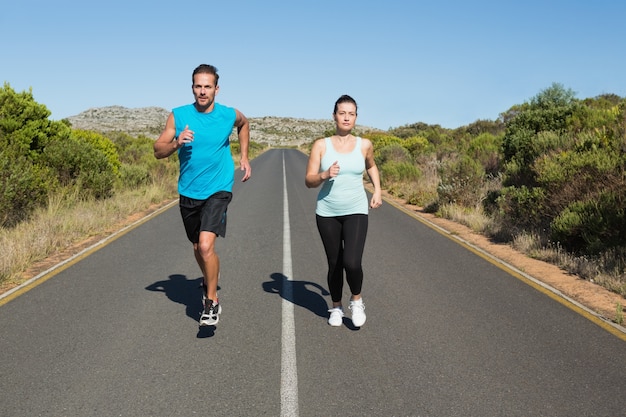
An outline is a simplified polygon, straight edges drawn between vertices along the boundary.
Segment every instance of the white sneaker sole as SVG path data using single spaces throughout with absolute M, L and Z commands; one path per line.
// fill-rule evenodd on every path
M 360 327 L 364 325 L 366 321 L 366 317 L 363 317 L 360 321 L 359 319 L 355 320 L 356 319 L 352 318 L 353 324 L 356 327 Z
M 219 316 L 222 312 L 222 308 L 221 303 L 218 307 L 218 312 L 215 316 L 214 318 L 207 316 L 202 315 L 199 321 L 199 325 L 202 327 L 205 326 L 216 325 L 219 321 Z
M 361 327 L 366 321 L 366 315 L 364 311 L 365 307 L 363 304 L 357 305 L 350 304 L 352 305 L 348 308 L 352 311 L 352 321 L 354 326 L 357 327 Z
M 338 327 L 342 326 L 343 322 L 343 318 L 344 316 L 343 314 L 339 317 L 338 318 L 336 314 L 334 318 L 331 310 L 328 311 L 331 312 L 331 317 L 329 317 L 328 322 L 329 325 L 333 327 Z

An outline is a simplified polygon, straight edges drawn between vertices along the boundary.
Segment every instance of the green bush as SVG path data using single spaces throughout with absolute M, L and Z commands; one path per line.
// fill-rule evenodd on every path
M 568 122 L 568 129 L 575 132 L 606 128 L 608 126 L 615 126 L 619 119 L 621 111 L 620 104 L 617 98 L 613 98 L 612 101 L 607 100 L 601 96 L 595 100 L 585 100 L 583 105 L 576 107 Z
M 585 201 L 577 201 L 570 204 L 550 225 L 551 237 L 554 241 L 558 242 L 566 249 L 574 253 L 597 254 L 609 249 L 620 246 L 626 241 L 626 216 L 625 211 L 626 193 L 622 190 L 618 192 L 603 192 L 596 198 Z
M 472 159 L 479 162 L 483 167 L 485 173 L 495 175 L 501 170 L 501 158 L 500 151 L 502 144 L 502 136 L 496 136 L 490 133 L 482 133 L 477 136 L 470 139 L 467 149 L 466 154 Z
M 503 140 L 502 148 L 505 161 L 517 161 L 525 165 L 531 163 L 539 153 L 536 147 L 536 132 L 527 128 L 520 128 L 507 133 Z
M 260 153 L 265 147 L 259 143 L 254 141 L 250 141 L 248 148 L 248 158 L 251 159 Z M 240 144 L 238 140 L 234 141 L 231 141 L 230 145 L 231 147 L 231 151 L 236 158 L 240 155 Z
M 437 192 L 440 204 L 445 204 L 452 203 L 468 207 L 476 206 L 482 199 L 482 186 L 484 182 L 485 172 L 482 164 L 466 155 L 464 155 L 459 158 L 441 166 L 439 169 L 440 182 L 437 189 Z
M 410 163 L 412 159 L 409 151 L 399 143 L 392 143 L 378 149 L 375 154 L 375 161 L 378 166 L 382 166 L 388 162 L 403 163 Z
M 69 136 L 70 129 L 65 123 L 49 120 L 50 112 L 44 105 L 35 102 L 32 95 L 32 91 L 17 93 L 5 82 L 4 88 L 0 89 L 0 148 L 5 149 L 10 145 L 14 156 L 24 156 L 36 163 L 39 156 L 48 143 L 54 140 L 63 140 Z
M 406 139 L 413 137 L 418 137 L 425 138 L 438 152 L 442 150 L 448 150 L 453 141 L 450 135 L 450 131 L 438 125 L 429 125 L 421 122 L 392 129 L 385 135 L 389 136 Z
M 122 188 L 131 189 L 135 189 L 148 184 L 150 181 L 151 177 L 149 169 L 146 165 L 140 165 L 122 164 L 120 170 L 120 180 Z
M 434 147 L 426 138 L 417 136 L 413 136 L 405 140 L 401 143 L 404 148 L 408 150 L 411 156 L 415 159 L 420 156 L 430 153 L 434 151 Z
M 83 130 L 72 130 L 72 138 L 79 142 L 84 142 L 88 143 L 105 155 L 115 175 L 118 175 L 121 164 L 117 149 L 114 143 L 106 137 L 96 132 Z
M 546 192 L 546 215 L 551 218 L 555 217 L 573 202 L 596 198 L 602 191 L 621 188 L 625 185 L 619 174 L 623 160 L 619 155 L 601 150 L 594 150 L 582 152 L 569 151 L 546 156 L 537 160 L 535 166 L 537 174 L 537 182 Z
M 580 105 L 574 98 L 574 92 L 556 83 L 544 90 L 516 110 L 513 115 L 507 120 L 505 133 L 502 144 L 503 159 L 506 163 L 515 161 L 515 173 L 505 171 L 504 183 L 508 186 L 524 186 L 532 187 L 536 186 L 534 173 L 532 167 L 536 159 L 560 146 L 561 141 L 560 137 L 566 130 L 571 116 Z
M 496 203 L 498 207 L 498 214 L 497 216 L 502 223 L 504 228 L 512 231 L 523 230 L 534 231 L 544 229 L 549 225 L 550 219 L 545 216 L 545 208 L 546 194 L 544 189 L 539 187 L 530 187 L 522 186 L 520 187 L 505 187 L 500 191 L 499 195 L 496 199 Z
M 610 173 L 615 172 L 619 167 L 621 160 L 619 156 L 613 153 L 597 150 L 589 150 L 591 151 L 577 152 L 569 151 L 551 155 L 547 155 L 537 160 L 534 167 L 538 184 L 550 190 L 557 190 L 564 186 L 565 183 L 575 182 L 574 186 L 581 183 L 589 184 L 592 187 L 596 187 L 598 180 Z M 587 187 L 580 187 L 584 189 Z
M 55 171 L 61 186 L 78 186 L 83 196 L 101 199 L 111 196 L 117 175 L 107 156 L 88 142 L 81 141 L 71 138 L 64 141 L 56 141 L 47 146 L 41 158 Z
M 44 206 L 47 202 L 48 192 L 55 188 L 55 177 L 48 168 L 34 164 L 25 157 L 8 157 L 4 152 L 0 152 L 0 227 L 12 227 L 20 222 L 28 219 L 35 209 Z
M 418 166 L 409 162 L 400 162 L 391 160 L 381 164 L 380 169 L 381 183 L 385 184 L 385 186 L 400 182 L 405 182 L 410 183 L 418 181 L 422 177 L 422 173 Z
M 387 146 L 397 144 L 402 145 L 402 139 L 392 135 L 386 133 L 380 132 L 369 132 L 366 137 L 371 141 L 374 149 L 375 154 L 381 150 L 381 149 Z

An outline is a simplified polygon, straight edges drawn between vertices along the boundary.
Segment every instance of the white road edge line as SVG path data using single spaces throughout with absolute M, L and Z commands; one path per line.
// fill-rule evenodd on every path
M 282 339 L 281 362 L 281 416 L 286 417 L 297 417 L 299 414 L 298 403 L 298 393 L 295 336 L 294 305 L 290 300 L 293 300 L 293 290 L 291 285 L 287 285 L 286 281 L 292 281 L 292 266 L 290 230 L 288 198 L 286 180 L 284 153 L 283 151 L 283 182 L 284 186 L 283 193 L 284 197 L 283 204 L 284 209 L 283 232 L 283 273 L 284 277 L 281 291 L 282 295 Z

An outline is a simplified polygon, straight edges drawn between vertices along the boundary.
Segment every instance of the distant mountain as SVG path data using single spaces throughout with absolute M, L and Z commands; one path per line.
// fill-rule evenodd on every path
M 103 133 L 112 132 L 123 132 L 133 136 L 144 136 L 154 139 L 158 138 L 164 126 L 170 111 L 159 107 L 127 108 L 120 106 L 108 106 L 110 107 L 92 108 L 73 116 L 67 118 L 73 128 L 87 130 L 91 130 Z M 334 129 L 334 122 L 330 120 L 318 120 L 267 116 L 269 117 L 250 118 L 251 140 L 273 146 L 296 146 L 306 143 L 323 136 L 325 132 Z M 361 126 L 357 126 L 356 130 L 357 134 L 367 131 L 376 131 L 377 129 Z M 236 138 L 235 132 L 232 137 Z
M 104 133 L 109 132 L 123 132 L 135 136 L 143 135 L 154 139 L 158 138 L 165 124 L 169 111 L 158 107 L 150 107 L 131 109 L 120 106 L 111 106 L 99 108 L 91 108 L 75 116 L 68 117 L 67 120 L 71 123 L 73 128 L 87 130 L 91 130 Z

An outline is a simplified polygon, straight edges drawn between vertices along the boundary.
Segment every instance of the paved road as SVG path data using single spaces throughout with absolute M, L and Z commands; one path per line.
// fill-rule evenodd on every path
M 223 266 L 219 293 L 224 308 L 219 326 L 199 329 L 196 321 L 200 310 L 200 275 L 185 237 L 177 208 L 168 209 L 0 307 L 0 416 L 356 416 L 620 416 L 625 414 L 626 351 L 623 340 L 476 254 L 389 204 L 371 213 L 366 250 L 364 296 L 369 321 L 360 329 L 353 328 L 347 318 L 343 327 L 333 329 L 325 323 L 329 301 L 325 279 L 325 258 L 314 220 L 315 191 L 304 188 L 305 156 L 294 150 L 272 150 L 253 160 L 253 180 L 236 184 L 229 212 L 228 237 L 217 242 Z

